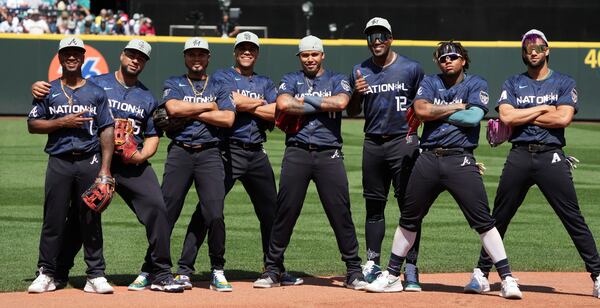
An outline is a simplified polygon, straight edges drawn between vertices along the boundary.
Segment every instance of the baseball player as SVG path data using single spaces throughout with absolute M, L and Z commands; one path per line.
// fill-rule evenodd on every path
M 367 252 L 367 261 L 363 268 L 363 273 L 367 282 L 372 282 L 380 273 L 380 260 L 381 246 L 385 233 L 385 224 L 384 213 L 391 181 L 394 188 L 394 195 L 401 210 L 404 206 L 404 197 L 407 183 L 411 170 L 418 155 L 418 140 L 415 132 L 409 132 L 405 114 L 412 104 L 418 85 L 424 74 L 420 64 L 391 50 L 393 40 L 391 26 L 386 19 L 375 17 L 367 23 L 364 31 L 372 57 L 353 67 L 351 78 L 354 89 L 347 111 L 350 116 L 359 115 L 364 104 L 365 125 L 364 130 L 365 134 L 362 165 L 363 185 L 363 195 L 365 199 L 366 211 L 365 233 Z M 416 242 L 409 255 L 405 270 L 406 291 L 421 291 L 418 276 L 417 261 L 420 233 L 418 231 Z
M 225 228 L 223 213 L 225 190 L 224 184 L 225 176 L 224 167 L 219 148 L 219 128 L 227 128 L 233 125 L 235 117 L 235 108 L 226 85 L 208 76 L 206 70 L 209 63 L 210 54 L 208 42 L 200 37 L 187 39 L 184 48 L 184 61 L 188 70 L 187 74 L 168 78 L 164 83 L 163 103 L 170 116 L 190 119 L 181 131 L 166 133 L 172 141 L 168 147 L 168 153 L 163 177 L 162 190 L 166 203 L 170 226 L 172 230 L 181 212 L 189 188 L 194 183 L 200 201 L 189 223 L 177 272 L 176 280 L 187 289 L 192 289 L 190 277 L 195 270 L 194 265 L 199 248 L 208 229 L 208 242 L 211 265 L 211 278 L 210 289 L 218 291 L 233 291 L 224 274 Z
M 166 209 L 156 174 L 148 161 L 156 152 L 159 142 L 159 134 L 153 125 L 152 114 L 158 103 L 150 91 L 138 80 L 138 76 L 143 70 L 150 58 L 151 46 L 143 40 L 133 39 L 125 47 L 120 56 L 120 68 L 116 72 L 90 77 L 90 81 L 103 88 L 107 95 L 111 114 L 118 122 L 121 118 L 129 123 L 135 144 L 133 155 L 125 154 L 112 161 L 111 171 L 117 182 L 115 189 L 145 227 L 149 245 L 146 260 L 142 267 L 142 272 L 128 288 L 130 291 L 143 290 L 152 283 L 151 290 L 181 293 L 184 287 L 175 282 L 171 273 L 170 240 L 170 232 Z M 59 274 L 56 279 L 65 283 L 68 279 L 68 271 L 73 265 L 73 260 L 81 246 L 81 239 L 76 232 L 67 234 L 63 252 L 59 258 Z M 34 96 L 46 96 L 49 85 L 39 81 L 33 87 Z
M 345 108 L 351 95 L 349 82 L 345 76 L 325 69 L 322 63 L 325 57 L 321 40 L 314 36 L 306 36 L 300 42 L 298 56 L 302 70 L 284 75 L 280 84 L 276 104 L 279 111 L 287 114 L 303 116 L 299 130 L 286 133 L 286 148 L 282 164 L 277 202 L 277 208 L 266 259 L 266 269 L 262 276 L 254 282 L 254 287 L 265 288 L 280 286 L 280 275 L 283 271 L 283 257 L 290 240 L 294 226 L 299 216 L 310 180 L 314 181 L 331 226 L 334 231 L 342 259 L 346 263 L 347 271 L 345 286 L 354 289 L 363 289 L 366 284 L 360 266 L 361 260 L 358 254 L 358 244 L 351 215 L 348 183 L 343 161 L 341 130 L 341 113 Z
M 219 70 L 213 74 L 212 78 L 223 83 L 231 88 L 237 114 L 232 128 L 222 131 L 222 138 L 224 142 L 220 145 L 225 168 L 225 193 L 229 193 L 237 179 L 241 181 L 251 200 L 260 223 L 263 254 L 263 263 L 266 256 L 274 217 L 277 204 L 277 194 L 274 174 L 263 144 L 267 140 L 266 131 L 273 128 L 277 90 L 271 79 L 265 76 L 259 75 L 254 72 L 254 67 L 259 55 L 259 40 L 255 33 L 249 32 L 242 32 L 236 36 L 234 48 L 234 57 L 235 63 L 233 67 Z M 283 272 L 280 278 L 282 285 L 298 285 L 303 283 L 302 279 Z
M 84 79 L 80 73 L 84 60 L 85 48 L 82 40 L 75 37 L 66 37 L 59 42 L 58 56 L 63 72 L 61 77 L 51 82 L 49 94 L 43 99 L 34 99 L 32 108 L 28 116 L 28 129 L 30 133 L 47 134 L 48 138 L 45 150 L 49 157 L 46 173 L 43 224 L 40 239 L 37 277 L 28 288 L 29 293 L 40 293 L 57 289 L 54 278 L 57 273 L 57 262 L 65 232 L 65 223 L 70 207 L 78 207 L 79 230 L 84 244 L 84 258 L 87 265 L 87 280 L 83 291 L 101 293 L 112 293 L 113 289 L 104 277 L 105 264 L 102 254 L 101 218 L 99 213 L 93 211 L 84 204 L 80 196 L 92 185 L 97 177 L 111 177 L 110 167 L 113 150 L 113 121 L 108 108 L 108 101 L 103 89 Z
M 420 84 L 414 103 L 415 114 L 425 123 L 420 144 L 422 151 L 416 162 L 407 185 L 405 205 L 401 212 L 400 223 L 396 230 L 392 246 L 392 250 L 387 269 L 373 282 L 366 287 L 367 292 L 400 292 L 403 288 L 399 276 L 401 267 L 416 238 L 419 227 L 431 206 L 440 193 L 447 191 L 454 197 L 470 226 L 478 232 L 484 247 L 490 254 L 502 280 L 501 296 L 507 298 L 520 299 L 522 295 L 516 280 L 512 275 L 501 237 L 494 225 L 494 221 L 489 212 L 487 197 L 482 178 L 473 153 L 478 144 L 480 126 L 479 122 L 488 110 L 487 105 L 489 100 L 487 81 L 476 75 L 466 74 L 470 60 L 467 52 L 459 42 L 440 42 L 434 53 L 434 59 L 441 70 L 441 74 L 426 76 Z
M 566 144 L 564 132 L 578 109 L 576 83 L 573 78 L 553 70 L 549 68 L 549 50 L 547 37 L 540 31 L 534 29 L 527 32 L 522 38 L 522 59 L 528 71 L 510 77 L 503 85 L 497 108 L 502 121 L 512 127 L 512 134 L 509 140 L 512 146 L 503 169 L 496 195 L 492 214 L 500 235 L 504 236 L 510 222 L 523 202 L 530 187 L 535 184 L 540 189 L 568 232 L 594 282 L 593 297 L 600 297 L 600 257 L 593 237 L 580 211 L 570 168 L 570 163 L 562 149 Z M 488 253 L 482 249 L 478 264 L 473 273 L 471 280 L 465 287 L 465 291 L 471 293 L 481 293 L 489 290 L 488 274 L 493 264 Z

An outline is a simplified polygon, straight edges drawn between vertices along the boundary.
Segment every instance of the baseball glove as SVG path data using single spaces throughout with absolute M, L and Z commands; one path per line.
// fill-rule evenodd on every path
M 155 126 L 168 133 L 173 133 L 179 131 L 184 127 L 187 122 L 187 118 L 182 118 L 170 117 L 167 112 L 166 108 L 164 106 L 160 106 L 154 110 L 152 115 Z
M 130 121 L 127 119 L 115 119 L 114 138 L 114 153 L 122 157 L 123 162 L 128 163 L 128 162 L 138 150 L 137 147 L 137 143 L 135 140 L 133 133 L 133 128 Z
M 419 126 L 420 126 L 421 122 L 417 117 L 415 113 L 414 109 L 412 106 L 407 110 L 406 114 L 406 118 L 409 128 L 407 135 L 407 138 L 413 133 L 417 131 Z
M 295 115 L 287 114 L 276 109 L 275 127 L 276 126 L 284 132 L 290 134 L 297 133 L 301 129 L 304 119 L 304 115 Z
M 511 127 L 505 124 L 499 119 L 489 119 L 488 122 L 486 136 L 488 142 L 492 147 L 496 147 L 509 139 L 512 134 L 512 130 Z
M 97 177 L 94 183 L 91 187 L 86 190 L 81 196 L 85 204 L 91 209 L 96 212 L 100 213 L 104 211 L 108 206 L 111 202 L 116 183 L 114 178 L 106 175 L 102 175 Z

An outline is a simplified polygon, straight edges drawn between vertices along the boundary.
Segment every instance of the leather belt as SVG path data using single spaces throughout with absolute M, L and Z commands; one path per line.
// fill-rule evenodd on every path
M 201 151 L 212 148 L 216 147 L 219 145 L 219 141 L 208 142 L 200 144 L 189 144 L 179 141 L 174 141 L 174 144 L 183 148 L 190 151 Z
M 425 152 L 431 152 L 438 157 L 441 156 L 459 155 L 461 154 L 468 153 L 472 154 L 473 150 L 472 149 L 462 148 L 447 148 L 439 147 L 437 148 L 423 148 L 424 153 Z
M 339 149 L 339 147 L 335 146 L 327 146 L 321 145 L 309 144 L 298 142 L 292 142 L 288 144 L 287 145 L 287 146 L 300 148 L 304 149 L 308 151 L 319 151 L 335 149 Z
M 248 150 L 260 150 L 263 148 L 263 144 L 261 143 L 245 143 L 238 140 L 234 140 L 230 139 L 229 142 L 230 144 L 235 145 L 243 149 Z
M 562 148 L 561 146 L 547 144 L 527 143 L 515 143 L 517 144 L 513 144 L 513 148 L 526 148 L 528 152 L 533 153 L 544 152 L 548 151 L 555 150 Z

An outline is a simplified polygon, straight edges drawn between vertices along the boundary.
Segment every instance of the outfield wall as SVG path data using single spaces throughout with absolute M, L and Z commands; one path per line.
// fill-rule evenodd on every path
M 0 115 L 24 115 L 28 113 L 31 105 L 30 84 L 36 80 L 45 80 L 58 74 L 57 62 L 51 63 L 56 54 L 58 43 L 62 36 L 56 35 L 20 35 L 0 34 L 0 66 L 3 71 L 2 81 L 0 85 Z M 577 80 L 580 105 L 576 120 L 600 120 L 600 104 L 595 101 L 600 97 L 600 43 L 550 42 L 551 51 L 550 62 L 552 68 L 572 76 Z M 492 102 L 499 96 L 500 88 L 504 80 L 511 75 L 524 71 L 524 66 L 520 58 L 520 42 L 463 42 L 469 52 L 472 63 L 469 72 L 480 75 L 488 80 Z M 153 47 L 151 58 L 141 76 L 141 80 L 150 88 L 157 97 L 162 93 L 162 81 L 170 76 L 185 73 L 182 52 L 185 37 L 146 37 Z M 276 83 L 284 73 L 299 69 L 299 63 L 296 57 L 298 39 L 266 39 L 261 41 L 261 51 L 256 69 L 259 73 L 269 75 Z M 84 74 L 97 74 L 117 69 L 119 53 L 130 38 L 121 36 L 82 36 L 85 43 L 99 52 L 88 51 Z M 370 55 L 364 40 L 324 40 L 326 56 L 325 64 L 327 68 L 349 74 L 353 65 L 362 61 Z M 438 73 L 438 69 L 432 61 L 432 54 L 436 41 L 394 41 L 394 50 L 418 61 L 423 65 L 426 74 Z M 208 38 L 212 54 L 209 69 L 209 73 L 220 67 L 230 66 L 233 61 L 233 39 Z

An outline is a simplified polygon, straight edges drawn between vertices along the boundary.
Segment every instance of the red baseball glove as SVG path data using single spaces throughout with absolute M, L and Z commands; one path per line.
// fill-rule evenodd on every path
M 106 175 L 101 175 L 103 176 L 98 176 L 92 186 L 85 191 L 81 196 L 85 204 L 91 209 L 96 212 L 100 213 L 106 209 L 111 202 L 116 183 L 114 178 Z
M 283 132 L 292 134 L 297 132 L 301 129 L 304 119 L 304 115 L 293 115 L 287 114 L 276 109 L 276 114 L 275 125 L 283 131 Z
M 421 124 L 421 122 L 417 117 L 415 113 L 413 106 L 409 107 L 406 113 L 406 118 L 409 128 L 407 135 L 407 137 L 411 135 L 412 133 L 416 132 Z
M 115 119 L 114 138 L 114 153 L 122 157 L 123 162 L 128 163 L 129 159 L 137 152 L 137 143 L 134 138 L 133 132 L 133 128 L 130 121 L 127 119 Z

